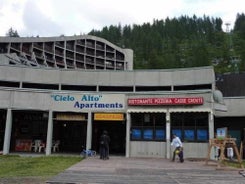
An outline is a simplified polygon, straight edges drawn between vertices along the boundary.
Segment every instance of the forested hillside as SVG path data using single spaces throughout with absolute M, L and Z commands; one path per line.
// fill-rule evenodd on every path
M 178 68 L 187 67 L 206 66 L 213 65 L 217 73 L 232 72 L 245 71 L 245 13 L 237 14 L 234 28 L 229 27 L 231 30 L 226 32 L 222 30 L 222 26 L 224 23 L 221 18 L 214 18 L 206 16 L 200 17 L 192 16 L 194 17 L 183 16 L 171 19 L 167 18 L 164 20 L 154 20 L 153 23 L 145 23 L 142 25 L 127 25 L 122 27 L 121 25 L 105 27 L 101 30 L 92 30 L 89 34 L 101 37 L 123 48 L 130 48 L 134 50 L 134 69 L 157 69 Z

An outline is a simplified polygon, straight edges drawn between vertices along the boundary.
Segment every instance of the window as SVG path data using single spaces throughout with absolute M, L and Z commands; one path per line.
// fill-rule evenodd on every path
M 194 141 L 195 139 L 195 134 L 194 130 L 189 129 L 185 129 L 187 130 L 184 130 L 184 140 L 190 141 Z
M 182 137 L 182 133 L 181 129 L 173 129 L 172 132 L 172 134 L 178 136 L 180 139 Z
M 206 141 L 208 138 L 208 131 L 204 129 L 198 129 L 197 132 L 197 140 L 200 141 Z
M 141 130 L 139 129 L 132 129 L 132 139 L 136 139 L 140 140 L 142 136 L 141 134 Z
M 166 130 L 159 129 L 155 131 L 155 138 L 158 140 L 164 140 L 166 136 L 165 131 Z
M 163 113 L 133 113 L 135 114 L 131 114 L 131 125 L 132 123 L 131 130 L 131 140 L 140 141 L 164 141 L 166 136 L 166 131 L 165 129 L 166 125 L 165 114 Z
M 201 112 L 197 113 L 175 113 L 171 114 L 171 124 L 172 134 L 176 134 L 182 141 L 193 142 L 207 142 L 208 140 L 208 113 L 206 112 Z
M 143 131 L 143 138 L 146 140 L 152 140 L 153 138 L 153 129 L 146 129 L 144 130 Z

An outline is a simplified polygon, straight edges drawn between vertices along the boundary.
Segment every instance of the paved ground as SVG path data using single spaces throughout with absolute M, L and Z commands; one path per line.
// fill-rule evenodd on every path
M 237 170 L 218 170 L 215 164 L 210 163 L 207 165 L 202 161 L 191 161 L 185 160 L 185 163 L 171 162 L 167 159 L 153 158 L 135 158 L 115 157 L 111 157 L 108 161 L 101 160 L 97 157 L 90 157 L 80 162 L 54 177 L 50 179 L 46 183 L 53 184 L 164 184 L 234 184 L 245 184 L 245 177 L 239 174 Z

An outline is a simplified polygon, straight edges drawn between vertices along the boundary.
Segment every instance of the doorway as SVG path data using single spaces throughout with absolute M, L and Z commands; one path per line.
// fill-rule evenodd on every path
M 126 135 L 126 123 L 123 121 L 94 121 L 93 123 L 92 142 L 92 149 L 97 151 L 99 154 L 99 146 L 100 148 L 99 141 L 100 137 L 102 134 L 105 129 L 107 131 L 109 136 L 110 136 L 110 145 L 109 143 L 110 149 L 110 154 L 117 155 L 125 155 Z
M 60 141 L 59 150 L 60 152 L 71 153 L 77 152 L 81 152 L 83 147 L 86 145 L 86 138 L 87 132 L 86 134 L 87 128 L 87 122 L 75 121 L 55 121 L 54 124 L 53 140 L 58 141 L 56 140 Z

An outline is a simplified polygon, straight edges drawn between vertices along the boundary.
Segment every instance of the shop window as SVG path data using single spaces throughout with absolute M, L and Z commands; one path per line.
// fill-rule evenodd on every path
M 29 125 L 28 124 L 24 124 L 22 125 L 21 125 L 20 129 L 20 133 L 23 134 L 27 134 L 29 131 Z
M 207 141 L 208 139 L 208 131 L 204 129 L 198 129 L 197 132 L 197 140 L 200 141 Z
M 186 130 L 184 130 L 184 140 L 189 141 L 194 141 L 195 139 L 195 134 L 194 130 L 188 129 Z
M 163 141 L 167 138 L 165 138 L 166 132 L 165 128 L 166 126 L 165 114 L 163 113 L 134 113 L 136 114 L 131 114 L 131 125 L 132 123 L 131 132 L 131 140 L 146 141 Z
M 172 135 L 175 135 L 179 137 L 180 138 L 182 138 L 182 133 L 181 129 L 173 129 L 172 131 Z
M 171 124 L 172 134 L 176 134 L 182 141 L 191 142 L 207 142 L 208 140 L 208 113 L 204 112 L 200 113 L 175 113 L 171 114 Z
M 143 132 L 143 139 L 148 140 L 153 140 L 153 129 L 145 129 Z
M 136 140 L 140 140 L 142 136 L 141 133 L 141 129 L 133 129 L 131 130 L 132 134 L 131 132 L 132 137 L 131 138 Z
M 166 134 L 165 130 L 163 130 L 159 129 L 155 131 L 156 135 L 155 133 L 155 138 L 158 140 L 164 140 L 166 136 Z

